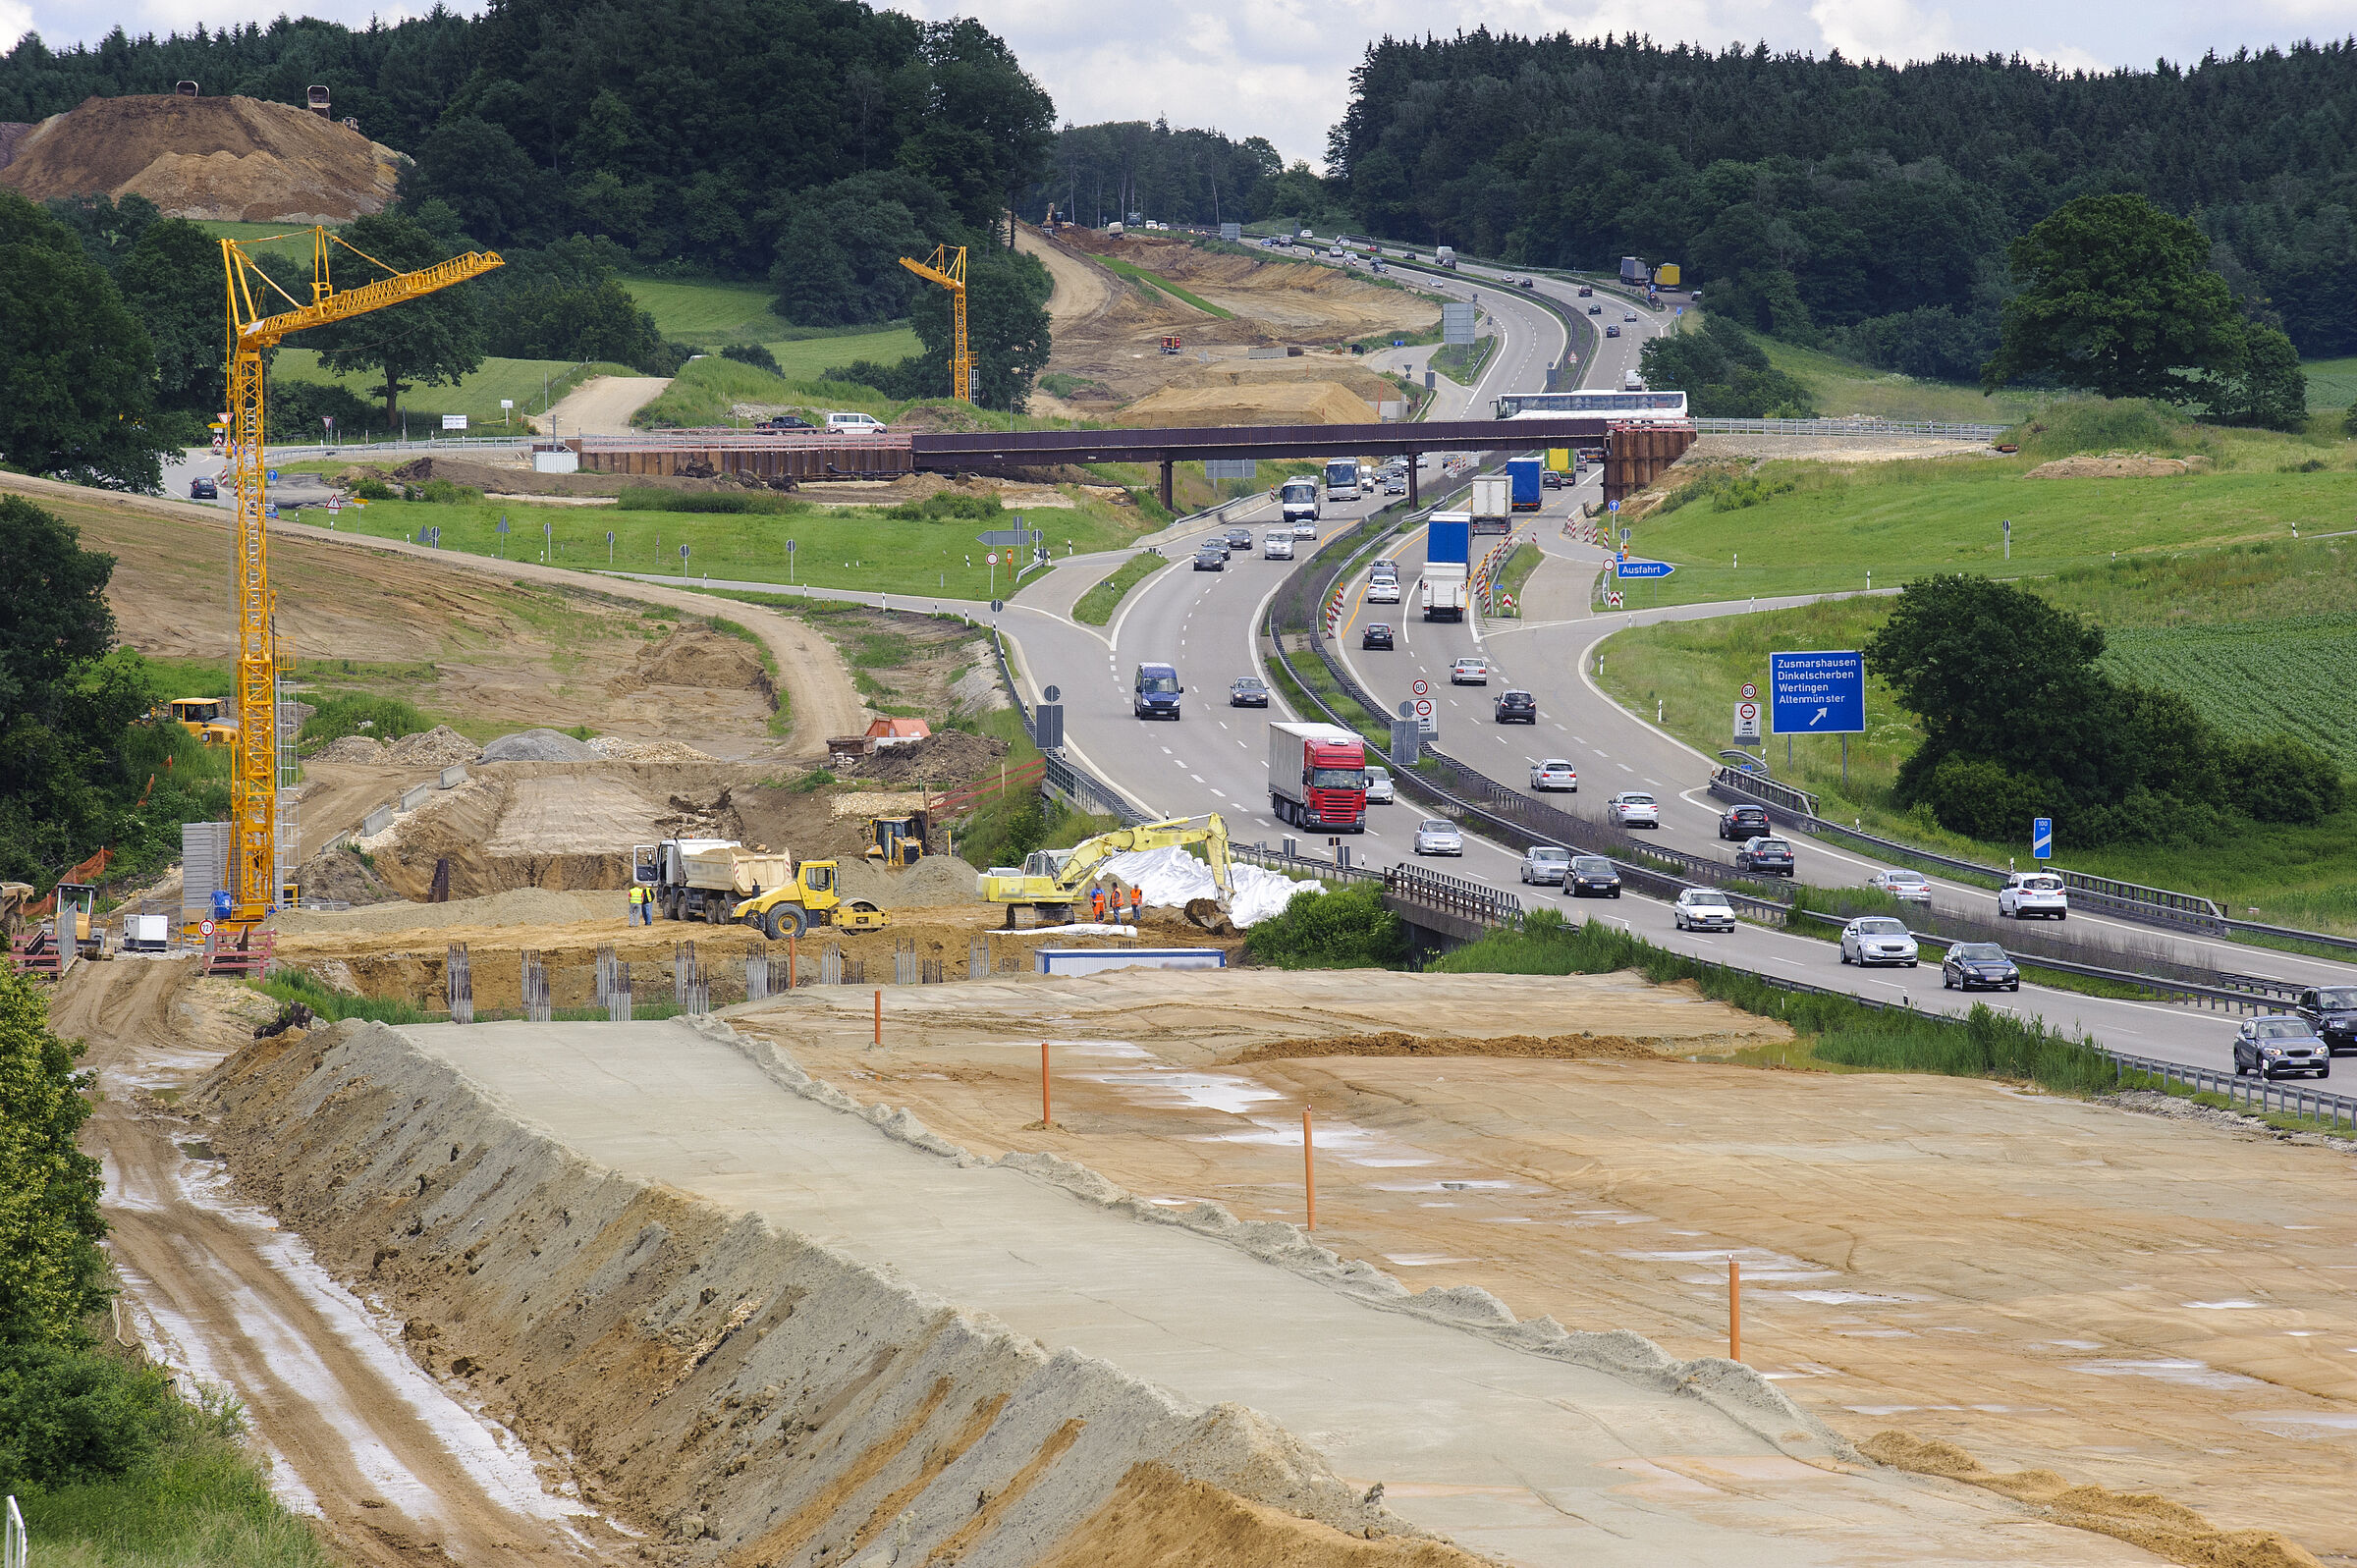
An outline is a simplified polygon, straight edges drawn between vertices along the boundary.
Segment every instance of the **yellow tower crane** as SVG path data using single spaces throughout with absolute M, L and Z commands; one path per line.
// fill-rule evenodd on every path
M 951 395 L 958 400 L 974 402 L 974 373 L 967 329 L 967 247 L 939 245 L 926 263 L 904 257 L 898 259 L 904 268 L 950 291 L 953 303 L 954 325 Z
M 232 841 L 228 880 L 233 923 L 249 925 L 263 919 L 282 897 L 277 876 L 279 755 L 278 676 L 292 664 L 274 625 L 275 597 L 269 582 L 262 352 L 295 332 L 361 315 L 466 281 L 503 264 L 498 254 L 470 252 L 419 271 L 400 272 L 314 226 L 311 230 L 314 273 L 309 303 L 297 300 L 264 273 L 245 246 L 268 242 L 221 241 L 227 291 L 228 411 L 225 444 L 234 485 L 234 605 L 238 641 L 237 683 L 241 719 L 232 755 Z M 339 245 L 389 275 L 356 289 L 337 293 L 331 280 L 331 245 Z M 271 292 L 293 308 L 265 314 Z

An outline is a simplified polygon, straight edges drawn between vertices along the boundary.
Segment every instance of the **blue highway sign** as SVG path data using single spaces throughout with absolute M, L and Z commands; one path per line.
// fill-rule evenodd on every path
M 1855 733 L 1864 731 L 1864 676 L 1861 654 L 1851 651 L 1774 652 L 1771 657 L 1770 703 L 1774 732 L 1781 734 Z
M 1675 567 L 1669 563 L 1621 558 L 1616 564 L 1616 576 L 1619 578 L 1664 578 L 1674 572 Z
M 2033 819 L 2031 838 L 2031 852 L 2034 858 L 2041 859 L 2051 858 L 2052 850 L 2053 822 L 2051 818 L 2040 817 Z

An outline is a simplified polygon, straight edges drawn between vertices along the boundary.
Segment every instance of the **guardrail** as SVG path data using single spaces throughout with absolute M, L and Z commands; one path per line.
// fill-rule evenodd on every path
M 1518 896 L 1467 879 L 1454 877 L 1412 864 L 1395 863 L 1381 873 L 1386 895 L 1426 908 L 1491 927 L 1520 924 L 1522 913 Z
M 1242 860 L 1270 870 L 1336 882 L 1382 882 L 1383 874 L 1380 870 L 1354 865 L 1346 865 L 1269 847 L 1264 843 L 1246 844 L 1232 843 L 1229 851 L 1232 859 Z
M 1692 421 L 1699 432 L 1833 437 L 1927 436 L 1994 442 L 2007 427 L 1996 424 L 1926 421 L 1891 421 L 1871 419 L 1789 419 L 1697 418 Z
M 2164 1085 L 2180 1082 L 2196 1092 L 2217 1094 L 2247 1108 L 2262 1111 L 2272 1108 L 2285 1114 L 2326 1121 L 2335 1130 L 2345 1122 L 2357 1133 L 2357 1098 L 2297 1085 L 2286 1085 L 2262 1078 L 2255 1082 L 2237 1074 L 2207 1068 L 2104 1051 L 2121 1071 L 2122 1082 L 2130 1070 L 2161 1079 Z

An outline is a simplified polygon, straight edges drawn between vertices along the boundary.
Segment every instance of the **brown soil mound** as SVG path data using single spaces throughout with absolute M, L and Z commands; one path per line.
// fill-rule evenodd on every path
M 1360 424 L 1376 422 L 1378 409 L 1343 386 L 1322 381 L 1220 388 L 1172 388 L 1151 394 L 1130 405 L 1114 421 L 1120 425 L 1198 427 L 1262 424 Z
M 2057 1522 L 2128 1541 L 2173 1562 L 2209 1568 L 2306 1568 L 2320 1561 L 2311 1552 L 2272 1530 L 2220 1530 L 2193 1510 L 2152 1493 L 2121 1493 L 2096 1485 L 2071 1483 L 2050 1470 L 1994 1473 L 1961 1447 L 1944 1441 L 1920 1439 L 1900 1431 L 1885 1431 L 1859 1444 L 1862 1450 L 1882 1464 L 1984 1487 L 2040 1510 Z
M 2140 454 L 2112 455 L 2079 455 L 2053 460 L 2031 469 L 2026 476 L 2034 478 L 2102 477 L 2174 477 L 2209 467 L 2208 460 L 2198 457 L 2189 459 L 2158 458 Z
M 1125 1568 L 1190 1568 L 1213 1561 L 1225 1568 L 1474 1568 L 1486 1560 L 1437 1541 L 1383 1536 L 1377 1528 L 1374 1540 L 1360 1539 L 1319 1521 L 1299 1518 L 1199 1480 L 1188 1478 L 1161 1462 L 1134 1465 L 1102 1508 L 1057 1544 L 1053 1554 L 1040 1559 L 1040 1568 L 1096 1568 L 1115 1562 Z
M 1238 1063 L 1297 1057 L 1344 1055 L 1383 1056 L 1476 1056 L 1579 1059 L 1659 1060 L 1664 1054 L 1650 1043 L 1617 1035 L 1566 1035 L 1541 1038 L 1522 1035 L 1493 1038 L 1422 1037 L 1397 1032 L 1277 1042 L 1256 1047 L 1228 1059 Z
M 137 192 L 170 215 L 204 220 L 339 223 L 383 209 L 396 191 L 402 156 L 351 129 L 293 106 L 239 96 L 206 99 L 160 95 L 87 99 L 74 110 L 46 119 L 17 143 L 15 155 L 0 171 L 0 180 L 35 200 L 102 192 L 114 198 Z
M 942 786 L 968 783 L 994 767 L 1009 749 L 1004 741 L 960 730 L 942 730 L 914 743 L 882 749 L 847 770 L 847 775 L 863 781 Z
M 609 691 L 621 695 L 654 686 L 685 686 L 712 689 L 756 691 L 775 710 L 776 685 L 750 645 L 740 639 L 702 627 L 682 626 L 659 642 L 646 646 L 631 669 L 609 683 Z

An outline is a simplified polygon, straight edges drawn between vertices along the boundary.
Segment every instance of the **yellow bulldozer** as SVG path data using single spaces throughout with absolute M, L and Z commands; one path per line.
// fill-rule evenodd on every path
M 1130 851 L 1202 844 L 1218 898 L 1191 900 L 1184 911 L 1191 922 L 1217 932 L 1228 926 L 1227 907 L 1231 892 L 1229 835 L 1222 817 L 1214 812 L 1202 819 L 1173 818 L 1117 830 L 1085 839 L 1070 848 L 1032 851 L 1021 869 L 996 868 L 978 874 L 978 896 L 1007 907 L 1006 929 L 1014 929 L 1016 910 L 1028 906 L 1043 920 L 1068 923 L 1099 864 L 1114 855 Z
M 838 861 L 803 861 L 791 880 L 735 905 L 729 919 L 757 926 L 770 941 L 798 937 L 809 929 L 830 926 L 848 930 L 880 930 L 889 924 L 889 914 L 865 899 L 846 902 L 840 897 Z
M 929 826 L 929 812 L 919 811 L 903 816 L 870 818 L 868 824 L 868 844 L 863 853 L 869 861 L 891 869 L 904 869 L 915 864 L 925 854 Z

